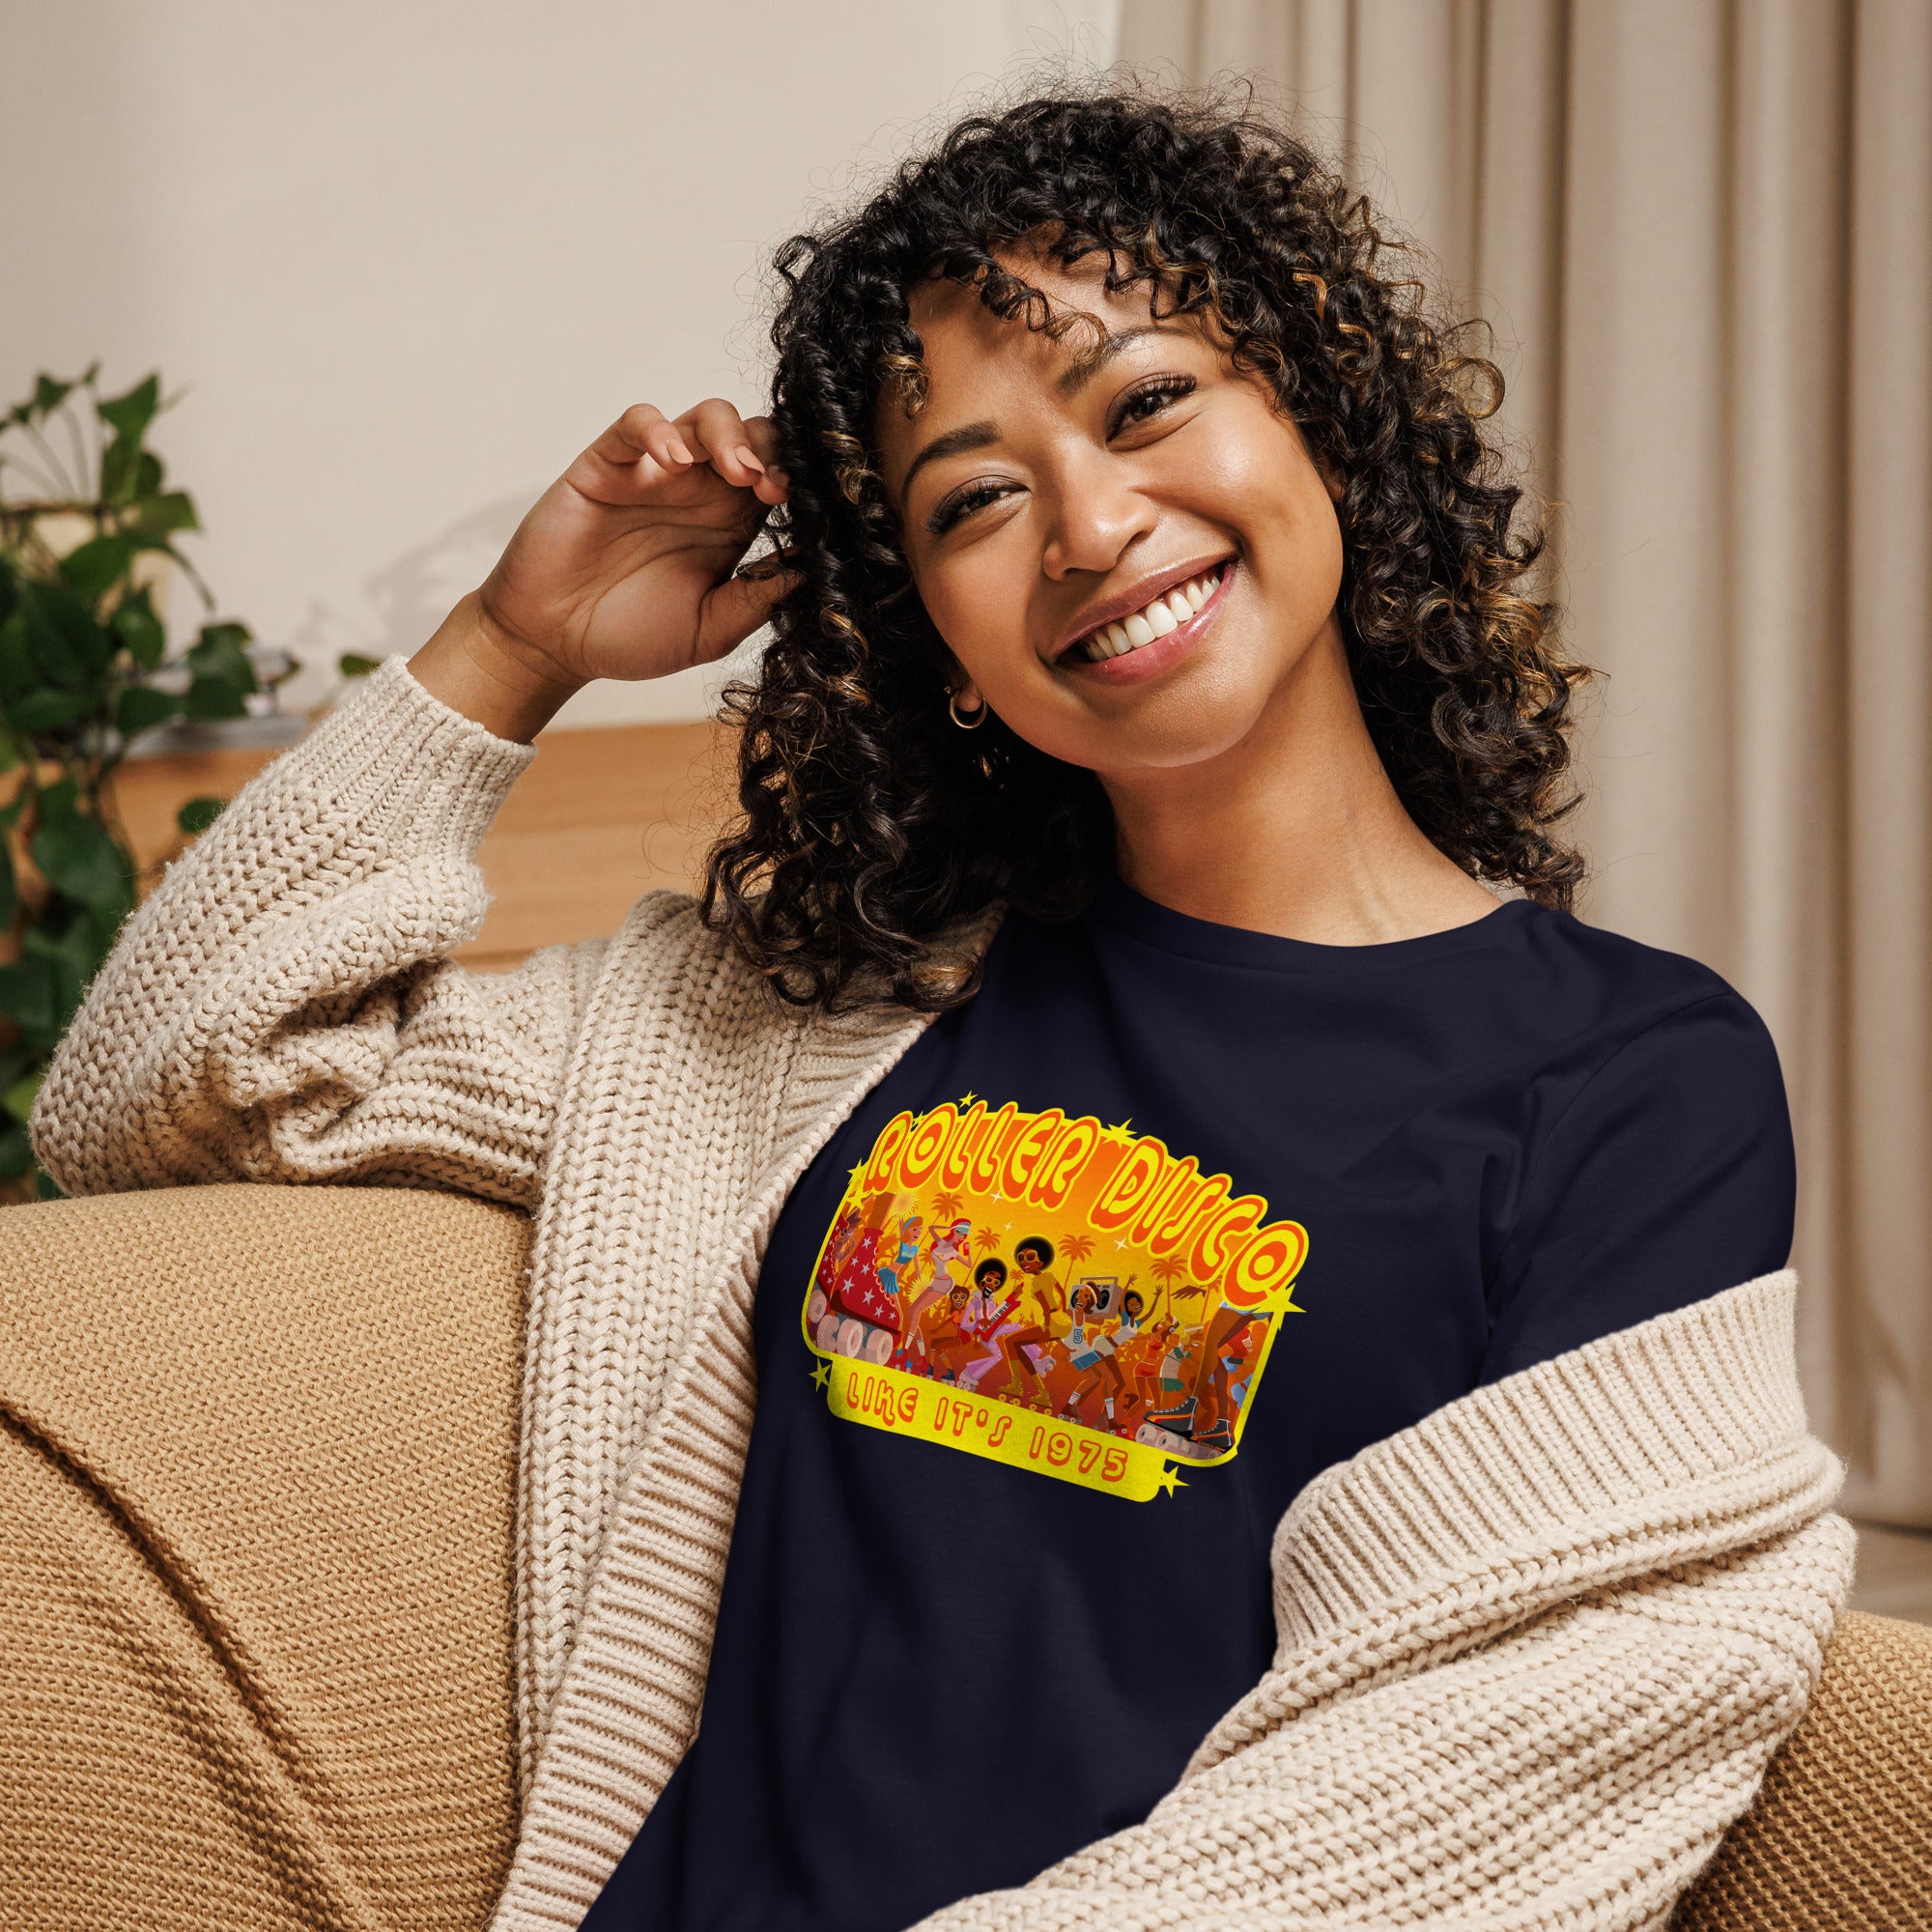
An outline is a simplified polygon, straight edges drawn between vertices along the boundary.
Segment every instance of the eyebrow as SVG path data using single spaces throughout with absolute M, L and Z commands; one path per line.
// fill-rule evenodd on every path
M 919 470 L 928 463 L 985 447 L 999 440 L 998 427 L 989 420 L 981 420 L 943 434 L 923 447 L 913 459 L 899 487 L 901 500 L 908 498 L 912 482 Z
M 1056 390 L 1063 398 L 1074 395 L 1107 364 L 1132 344 L 1151 335 L 1183 333 L 1170 326 L 1151 323 L 1109 333 L 1089 353 L 1075 361 L 1056 382 Z

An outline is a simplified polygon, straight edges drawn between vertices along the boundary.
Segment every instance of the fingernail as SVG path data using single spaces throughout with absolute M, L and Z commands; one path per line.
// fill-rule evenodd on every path
M 763 473 L 764 466 L 755 456 L 749 446 L 740 445 L 736 452 L 741 463 L 754 470 Z
M 692 453 L 680 439 L 673 438 L 668 440 L 667 445 L 668 453 L 677 462 L 688 465 L 695 460 Z

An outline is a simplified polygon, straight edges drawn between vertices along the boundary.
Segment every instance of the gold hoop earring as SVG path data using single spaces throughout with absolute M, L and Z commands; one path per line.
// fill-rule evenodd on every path
M 952 723 L 962 730 L 974 730 L 982 725 L 986 720 L 988 708 L 982 699 L 979 707 L 968 715 L 962 715 L 959 706 L 959 696 L 956 692 L 949 693 L 948 709 Z

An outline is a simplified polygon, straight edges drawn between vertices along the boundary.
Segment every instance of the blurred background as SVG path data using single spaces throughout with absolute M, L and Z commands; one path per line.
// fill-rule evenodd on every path
M 1801 1148 L 1802 1357 L 1814 1425 L 1849 1458 L 1849 1505 L 1900 1533 L 1868 1539 L 1860 1582 L 1868 1608 L 1932 1616 L 1932 6 L 1926 0 L 340 0 L 248 8 L 130 0 L 0 6 L 0 405 L 7 541 L 60 550 L 134 529 L 132 548 L 99 553 L 97 616 L 145 585 L 160 628 L 99 633 L 160 696 L 128 706 L 106 738 L 79 710 L 80 670 L 35 716 L 111 767 L 124 834 L 149 868 L 368 661 L 413 649 L 483 573 L 532 497 L 628 402 L 676 410 L 708 393 L 757 405 L 764 264 L 773 244 L 991 93 L 1122 62 L 1173 81 L 1249 77 L 1428 251 L 1447 298 L 1492 327 L 1509 387 L 1501 422 L 1549 509 L 1549 589 L 1565 605 L 1572 651 L 1610 674 L 1591 695 L 1583 748 L 1594 882 L 1585 916 L 1705 960 L 1747 994 L 1778 1039 Z M 497 904 L 473 952 L 501 965 L 537 944 L 611 928 L 636 894 L 685 877 L 722 806 L 720 735 L 710 720 L 728 667 L 640 687 L 594 687 L 560 717 L 485 853 Z M 25 887 L 10 943 L 28 967 L 45 951 Z M 45 1008 L 15 1029 L 52 1026 L 72 962 L 45 968 Z M 13 965 L 0 1014 L 43 997 Z M 34 805 L 58 861 L 63 798 Z M 199 573 L 213 602 L 171 564 L 164 541 Z

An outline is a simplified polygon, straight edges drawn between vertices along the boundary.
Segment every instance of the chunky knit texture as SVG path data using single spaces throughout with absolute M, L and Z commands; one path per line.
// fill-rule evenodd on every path
M 395 1180 L 462 1188 L 537 1209 L 522 1420 L 517 1606 L 523 1830 L 495 1923 L 511 1932 L 578 1922 L 694 1735 L 753 1401 L 751 1304 L 766 1237 L 798 1175 L 924 1023 L 885 1004 L 832 1016 L 784 1009 L 678 895 L 648 895 L 611 943 L 546 951 L 515 974 L 481 980 L 447 961 L 487 905 L 473 847 L 527 756 L 445 709 L 393 664 L 233 804 L 131 922 L 44 1083 L 34 1124 L 43 1160 L 71 1193 L 214 1179 Z M 1147 1821 L 1013 1891 L 962 1902 L 931 1922 L 961 1927 L 1440 1923 L 1601 1928 L 1660 1925 L 1801 1713 L 1849 1576 L 1850 1531 L 1826 1513 L 1839 1471 L 1805 1430 L 1793 1373 L 1788 1272 L 1585 1348 L 1456 1404 L 1313 1483 L 1286 1518 L 1274 1547 L 1282 1643 L 1273 1671 L 1209 1735 L 1182 1781 Z

